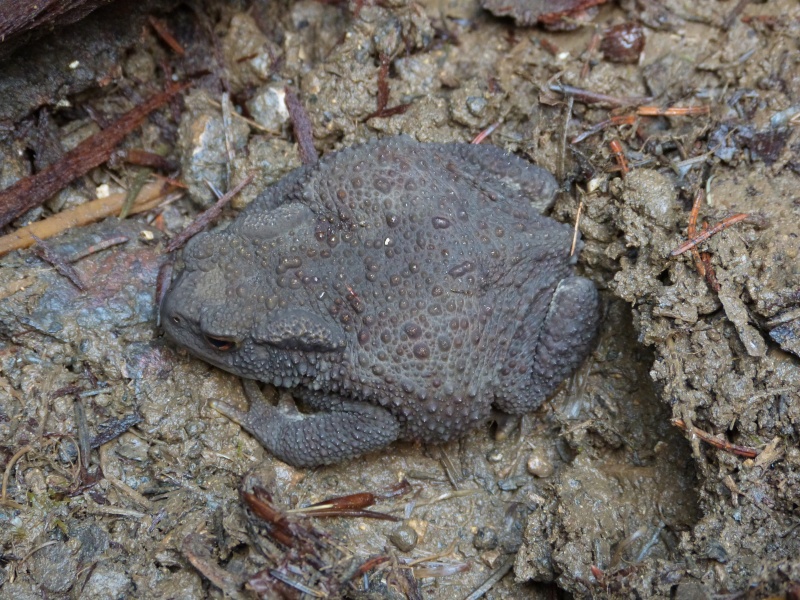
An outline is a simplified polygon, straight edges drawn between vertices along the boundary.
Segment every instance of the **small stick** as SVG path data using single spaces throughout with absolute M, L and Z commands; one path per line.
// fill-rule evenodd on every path
M 680 255 L 712 237 L 714 235 L 720 232 L 734 224 L 742 221 L 751 215 L 747 213 L 737 213 L 718 223 L 709 229 L 702 232 L 696 237 L 685 242 L 669 254 L 674 257 Z
M 641 106 L 637 108 L 636 113 L 641 116 L 686 116 L 705 115 L 710 113 L 710 106 L 674 107 L 662 108 L 655 106 Z
M 634 124 L 636 120 L 636 116 L 691 116 L 696 115 L 709 114 L 709 107 L 705 106 L 697 107 L 672 107 L 664 109 L 653 106 L 642 106 L 637 109 L 635 114 L 627 115 L 617 115 L 596 124 L 592 126 L 584 132 L 574 137 L 571 141 L 572 145 L 578 143 L 610 126 L 617 125 L 630 125 Z
M 480 144 L 489 136 L 501 125 L 501 121 L 497 121 L 486 128 L 473 138 L 470 142 L 470 144 Z
M 539 41 L 541 47 L 553 56 L 557 56 L 561 51 L 559 47 L 556 44 L 545 38 L 541 38 Z
M 91 255 L 114 246 L 124 244 L 130 240 L 127 236 L 122 235 L 118 236 L 112 237 L 92 245 L 84 250 L 71 255 L 67 260 L 71 263 L 75 263 Z
M 329 517 L 364 518 L 397 522 L 402 520 L 402 518 L 387 514 L 375 511 L 354 509 L 343 509 L 316 507 L 310 507 L 306 509 L 297 509 L 287 510 L 285 514 L 296 514 L 300 516 L 320 518 Z
M 135 201 L 150 176 L 150 170 L 146 168 L 139 168 L 126 194 L 125 202 L 124 202 L 119 214 L 119 219 L 122 220 L 128 217 Z
M 412 567 L 427 562 L 437 561 L 451 556 L 456 550 L 457 542 L 455 539 L 448 547 L 441 551 L 432 555 L 410 560 L 407 562 L 403 561 L 403 566 L 408 567 Z
M 704 196 L 704 193 L 702 189 L 698 189 L 695 195 L 692 208 L 689 219 L 687 230 L 688 237 L 691 239 L 696 237 L 696 225 L 702 200 Z M 696 268 L 701 277 L 706 277 L 706 270 L 705 265 L 696 247 L 691 249 Z
M 110 451 L 108 446 L 100 446 L 100 471 L 104 480 L 113 485 L 116 489 L 143 509 L 148 513 L 154 512 L 153 503 L 142 495 L 141 493 L 135 490 L 119 479 L 110 474 L 108 467 L 108 454 Z
M 171 171 L 177 171 L 180 166 L 176 162 L 165 158 L 159 154 L 136 148 L 132 149 L 122 153 L 121 158 L 127 163 L 141 167 L 148 167 L 169 173 Z
M 130 413 L 124 417 L 111 419 L 104 422 L 101 431 L 89 441 L 89 445 L 90 449 L 96 449 L 109 442 L 119 437 L 126 432 L 132 427 L 142 421 L 143 417 L 137 413 Z M 80 397 L 85 397 L 89 394 L 104 391 L 102 390 L 93 390 L 79 394 Z
M 704 193 L 702 189 L 698 189 L 693 200 L 693 205 L 691 210 L 687 228 L 687 232 L 690 238 L 696 237 L 696 225 L 699 214 L 700 206 L 704 197 Z
M 78 446 L 80 453 L 80 478 L 82 482 L 88 473 L 89 464 L 90 444 L 87 419 L 84 405 L 81 397 L 76 395 L 73 401 L 74 415 L 76 427 L 78 435 Z
M 722 440 L 694 426 L 689 427 L 683 419 L 676 418 L 671 420 L 671 423 L 685 431 L 693 434 L 703 441 L 719 449 L 741 456 L 748 458 L 754 458 L 758 455 L 758 451 L 754 448 L 732 444 L 726 440 Z
M 502 564 L 474 591 L 465 600 L 478 600 L 495 585 L 510 571 L 514 564 L 515 560 L 515 554 L 506 558 Z
M 244 122 L 254 129 L 273 135 L 279 135 L 279 133 L 264 126 L 257 122 L 242 115 L 235 111 L 231 111 L 231 116 Z M 220 103 L 212 99 L 207 99 L 207 102 L 211 105 L 221 110 L 222 106 Z
M 621 143 L 618 140 L 614 139 L 609 144 L 611 150 L 619 166 L 620 173 L 623 179 L 630 170 L 627 163 Z
M 318 163 L 319 157 L 313 143 L 313 133 L 310 120 L 306 111 L 295 92 L 290 87 L 285 86 L 285 101 L 293 127 L 294 132 L 299 148 L 301 160 L 304 165 Z
M 44 548 L 58 543 L 57 540 L 53 540 L 42 543 L 31 550 L 18 562 L 16 566 L 19 567 L 29 558 L 34 554 L 40 550 Z
M 378 72 L 377 83 L 377 94 L 376 101 L 377 107 L 376 114 L 382 114 L 388 105 L 389 95 L 389 87 L 388 80 L 390 61 L 390 57 L 382 53 L 381 53 L 379 57 L 380 64 Z
M 746 7 L 750 0 L 739 0 L 739 1 L 732 11 L 729 13 L 723 22 L 722 27 L 726 31 L 730 29 L 736 19 L 743 11 Z
M 85 291 L 86 287 L 76 270 L 42 240 L 34 234 L 31 234 L 37 244 L 31 249 L 38 257 L 53 266 L 59 274 L 66 278 L 77 288 L 81 291 Z
M 390 57 L 382 53 L 379 58 L 380 64 L 377 80 L 377 99 L 376 97 L 377 110 L 366 117 L 365 120 L 373 118 L 386 118 L 403 113 L 409 108 L 410 104 L 401 104 L 387 109 L 389 97 L 389 86 L 388 79 L 390 63 Z
M 463 480 L 463 473 L 458 472 L 452 461 L 444 449 L 441 446 L 437 447 L 437 452 L 439 456 L 439 460 L 452 487 L 457 490 L 463 489 L 459 482 Z
M 699 252 L 696 247 L 691 249 L 696 268 L 701 277 L 704 277 L 707 283 L 713 291 L 719 292 L 720 286 L 716 278 L 715 272 L 711 263 L 711 254 L 707 252 Z M 704 191 L 700 188 L 695 196 L 687 228 L 687 233 L 690 239 L 696 237 L 696 225 L 699 213 L 700 206 L 704 196 Z M 708 224 L 703 222 L 703 231 L 708 230 Z
M 599 32 L 595 31 L 588 45 L 585 53 L 586 59 L 581 70 L 580 75 L 581 80 L 585 79 L 589 74 L 590 64 L 592 59 L 596 53 L 602 39 Z
M 741 17 L 741 21 L 748 24 L 752 22 L 763 23 L 772 28 L 776 28 L 779 22 L 779 17 L 775 15 L 745 15 Z
M 374 505 L 377 499 L 376 495 L 370 492 L 360 492 L 332 498 L 315 503 L 303 508 L 286 510 L 287 513 L 298 512 L 309 510 L 314 510 L 338 508 L 345 509 L 362 509 Z
M 583 207 L 583 200 L 581 199 L 577 210 L 574 229 L 573 238 L 570 252 L 569 256 L 573 256 L 576 248 L 578 237 L 580 220 Z
M 172 35 L 164 22 L 152 16 L 148 16 L 148 20 L 150 24 L 156 32 L 159 37 L 176 53 L 181 56 L 185 56 L 185 50 L 177 40 Z
M 610 126 L 617 125 L 633 125 L 636 121 L 636 115 L 618 115 L 606 120 L 599 122 L 588 129 L 571 140 L 572 145 L 578 143 Z
M 33 445 L 26 445 L 16 452 L 7 463 L 2 482 L 2 488 L 0 491 L 0 504 L 16 508 L 23 508 L 23 506 L 7 498 L 7 488 L 11 470 L 16 462 L 25 454 L 33 449 Z
M 557 157 L 556 176 L 558 182 L 563 182 L 565 177 L 566 167 L 567 139 L 568 126 L 572 115 L 574 104 L 574 96 L 568 94 L 563 110 L 563 121 L 559 135 L 559 144 Z
M 605 572 L 595 565 L 591 565 L 590 568 L 591 572 L 598 584 L 603 585 L 605 578 Z
M 181 543 L 180 550 L 189 562 L 206 578 L 226 595 L 239 600 L 245 598 L 244 594 L 240 593 L 241 583 L 235 576 L 227 572 L 214 561 L 202 538 L 199 534 L 194 533 L 186 536 Z
M 141 149 L 131 149 L 123 154 L 123 160 L 128 163 L 134 165 L 148 167 L 166 172 L 177 171 L 179 166 L 176 162 L 169 160 L 158 154 Z
M 223 127 L 227 159 L 225 164 L 226 168 L 225 187 L 229 189 L 231 180 L 231 172 L 232 164 L 235 159 L 235 152 L 231 138 L 232 134 L 232 119 L 231 115 L 233 111 L 229 91 L 222 92 L 221 105 L 221 110 L 223 122 Z
M 325 592 L 316 590 L 307 586 L 304 584 L 291 578 L 280 570 L 274 569 L 269 569 L 270 576 L 295 589 L 305 594 L 318 598 L 324 598 L 328 596 Z
M 711 254 L 707 252 L 700 253 L 701 261 L 705 270 L 705 278 L 712 291 L 719 292 L 721 288 L 719 283 L 716 277 L 715 272 L 711 263 Z M 706 223 L 703 227 L 707 227 Z
M 235 196 L 254 179 L 255 174 L 250 174 L 243 180 L 219 199 L 214 205 L 202 213 L 179 234 L 168 243 L 166 250 L 168 254 L 182 247 L 186 242 L 218 217 L 222 210 L 230 201 Z
M 148 515 L 144 513 L 130 509 L 108 506 L 96 505 L 85 509 L 88 514 L 94 514 L 108 516 L 120 516 L 135 519 L 140 521 Z
M 652 101 L 652 97 L 616 97 L 579 88 L 571 86 L 559 84 L 553 84 L 549 86 L 549 90 L 561 93 L 565 95 L 572 95 L 580 102 L 591 104 L 596 103 L 620 107 L 641 104 Z
M 376 112 L 369 115 L 364 119 L 367 120 L 374 118 L 388 118 L 392 116 L 405 113 L 412 104 L 400 104 L 390 108 L 387 108 L 380 112 Z
M 52 216 L 19 229 L 5 236 L 0 237 L 0 256 L 17 249 L 26 248 L 36 243 L 35 236 L 44 239 L 50 238 L 70 228 L 87 224 L 115 214 L 119 211 L 125 199 L 125 193 L 119 193 L 103 198 L 99 198 L 60 212 Z M 164 180 L 144 186 L 131 211 L 134 214 L 150 210 L 160 203 L 165 196 L 175 188 Z

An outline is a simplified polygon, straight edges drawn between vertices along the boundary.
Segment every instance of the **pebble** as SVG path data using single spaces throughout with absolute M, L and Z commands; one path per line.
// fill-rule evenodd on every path
M 77 566 L 77 560 L 68 546 L 62 542 L 57 542 L 49 546 L 45 546 L 33 553 L 29 561 L 29 570 L 32 578 L 47 592 L 62 594 L 70 590 L 76 580 Z
M 473 536 L 473 546 L 479 550 L 494 550 L 498 545 L 498 536 L 496 530 L 491 527 L 480 527 Z
M 389 536 L 390 541 L 402 552 L 408 552 L 416 547 L 418 540 L 418 534 L 412 527 L 407 524 L 402 524 L 393 531 Z
M 534 451 L 529 458 L 526 464 L 526 467 L 529 473 L 537 477 L 544 478 L 552 476 L 554 472 L 554 468 L 553 464 L 543 451 Z

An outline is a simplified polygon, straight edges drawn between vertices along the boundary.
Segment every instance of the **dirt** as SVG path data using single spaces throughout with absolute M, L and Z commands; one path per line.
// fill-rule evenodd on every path
M 116 4 L 91 14 L 92 28 L 69 27 L 27 49 L 25 70 L 19 52 L 0 65 L 2 186 L 41 168 L 105 122 L 163 87 L 164 75 L 194 83 L 183 99 L 152 116 L 123 146 L 156 151 L 177 162 L 190 194 L 147 215 L 76 228 L 47 242 L 64 257 L 121 234 L 128 242 L 89 255 L 73 264 L 88 288 L 83 293 L 28 249 L 0 257 L 0 458 L 9 479 L 0 506 L 0 598 L 191 598 L 253 595 L 241 585 L 266 568 L 277 547 L 245 511 L 239 492 L 244 475 L 262 483 L 281 512 L 356 491 L 382 494 L 407 480 L 407 493 L 382 499 L 371 509 L 397 516 L 398 522 L 339 517 L 313 520 L 348 557 L 388 559 L 350 585 L 350 598 L 465 598 L 493 576 L 486 598 L 589 597 L 796 597 L 800 590 L 800 260 L 800 7 L 788 0 L 763 4 L 620 1 L 570 31 L 549 32 L 491 16 L 474 0 L 334 4 L 315 1 L 193 4 L 143 2 L 124 28 Z M 519 423 L 499 422 L 446 447 L 400 444 L 349 464 L 297 471 L 273 459 L 250 437 L 208 405 L 214 397 L 245 406 L 240 382 L 164 341 L 156 324 L 155 284 L 167 241 L 215 199 L 207 182 L 224 192 L 254 171 L 256 179 L 223 215 L 223 221 L 300 162 L 283 98 L 285 85 L 293 85 L 309 114 L 317 150 L 324 153 L 382 135 L 405 133 L 423 141 L 466 141 L 498 121 L 488 141 L 553 170 L 565 184 L 552 216 L 579 225 L 585 244 L 578 267 L 602 289 L 605 322 L 595 352 L 545 406 Z M 14 226 L 133 182 L 139 169 L 117 161 L 93 171 Z M 589 49 L 594 35 L 628 20 L 642 23 L 647 43 L 638 63 L 612 62 Z M 570 101 L 559 85 L 659 107 L 708 107 L 708 114 L 645 117 L 606 127 L 578 142 L 574 137 L 613 115 L 634 115 L 635 107 L 577 94 Z M 702 191 L 697 231 L 742 212 L 748 215 L 682 255 L 671 255 L 687 238 L 691 207 Z M 78 451 L 78 409 L 84 409 L 89 438 L 110 428 L 126 432 L 92 450 Z M 389 62 L 387 109 L 408 105 L 392 116 L 377 116 L 381 57 Z M 146 23 L 146 15 L 160 19 L 185 50 L 180 56 Z M 623 174 L 610 144 L 619 140 L 629 171 Z M 118 420 L 137 415 L 142 419 L 127 430 Z M 297 578 L 310 569 L 300 560 Z

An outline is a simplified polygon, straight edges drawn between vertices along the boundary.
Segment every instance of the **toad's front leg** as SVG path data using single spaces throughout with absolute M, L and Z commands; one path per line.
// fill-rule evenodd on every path
M 362 402 L 342 401 L 336 404 L 333 410 L 304 414 L 298 411 L 290 392 L 282 391 L 278 406 L 272 406 L 264 396 L 255 380 L 243 380 L 244 389 L 250 403 L 249 410 L 245 413 L 224 402 L 214 400 L 212 407 L 239 424 L 259 441 L 264 447 L 281 460 L 295 467 L 309 467 L 340 462 L 388 445 L 397 439 L 399 434 L 399 423 L 389 412 L 379 407 Z

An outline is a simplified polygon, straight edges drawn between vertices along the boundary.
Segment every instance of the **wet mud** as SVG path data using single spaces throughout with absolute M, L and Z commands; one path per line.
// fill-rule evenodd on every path
M 180 166 L 159 173 L 182 180 L 187 192 L 151 212 L 74 228 L 45 242 L 69 261 L 87 287 L 81 291 L 30 248 L 0 257 L 0 462 L 6 475 L 0 500 L 0 598 L 254 598 L 256 585 L 287 591 L 266 576 L 276 555 L 292 555 L 244 506 L 241 488 L 263 485 L 280 514 L 333 497 L 368 491 L 379 497 L 370 509 L 395 516 L 396 522 L 348 516 L 304 520 L 336 542 L 313 545 L 339 578 L 306 583 L 328 590 L 351 576 L 338 594 L 354 598 L 466 598 L 486 582 L 486 598 L 592 597 L 795 598 L 800 591 L 800 341 L 800 7 L 787 0 L 763 4 L 620 1 L 556 31 L 493 16 L 476 1 L 143 3 L 125 27 L 114 4 L 91 13 L 94 34 L 78 35 L 73 24 L 27 50 L 28 68 L 13 57 L 0 63 L 0 188 L 37 171 L 172 80 L 192 80 L 191 89 L 149 118 L 120 149 L 147 149 Z M 316 150 L 325 153 L 381 136 L 405 133 L 421 141 L 467 141 L 496 123 L 488 141 L 557 173 L 563 187 L 551 216 L 578 225 L 585 244 L 577 268 L 601 289 L 604 322 L 596 347 L 579 371 L 543 406 L 517 423 L 494 422 L 449 445 L 399 444 L 344 465 L 296 470 L 278 461 L 209 405 L 213 398 L 246 407 L 241 382 L 167 342 L 156 325 L 155 288 L 168 241 L 223 192 L 253 173 L 255 178 L 222 214 L 223 224 L 259 192 L 301 163 L 284 97 L 286 85 L 294 87 L 310 118 Z M 131 188 L 144 168 L 116 159 L 84 176 L 13 224 L 10 230 L 95 197 Z M 632 63 L 622 34 L 640 26 L 645 44 Z M 156 17 L 181 46 L 181 55 L 149 24 Z M 678 255 L 675 250 L 704 229 L 719 231 Z M 387 559 L 362 573 L 345 561 L 362 565 L 377 556 Z M 298 581 L 312 570 L 293 554 Z M 122 236 L 128 241 L 97 251 L 92 246 Z

